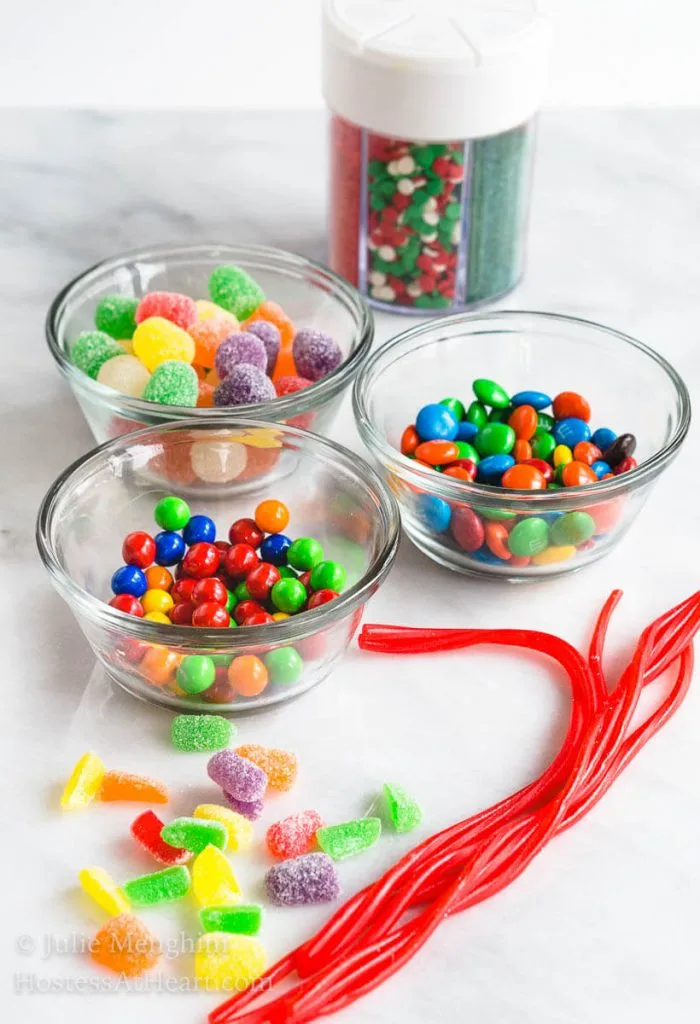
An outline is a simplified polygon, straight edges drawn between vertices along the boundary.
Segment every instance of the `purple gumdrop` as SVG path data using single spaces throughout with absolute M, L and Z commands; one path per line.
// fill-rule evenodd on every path
M 332 372 L 338 367 L 342 360 L 342 353 L 337 343 L 326 333 L 310 329 L 301 329 L 296 333 L 293 343 L 293 356 L 298 375 L 313 381 L 318 381 Z
M 278 864 L 269 869 L 265 876 L 265 886 L 268 897 L 272 903 L 283 906 L 294 906 L 330 902 L 340 895 L 340 883 L 334 863 L 328 855 L 318 852 L 304 855 Z
M 216 406 L 233 406 L 251 404 L 274 400 L 277 396 L 274 386 L 263 370 L 248 364 L 241 364 L 234 367 L 230 374 L 216 387 L 214 394 L 214 402 Z
M 262 340 L 253 334 L 246 332 L 237 332 L 225 339 L 217 348 L 214 361 L 217 374 L 222 381 L 230 374 L 236 365 L 243 364 L 253 365 L 262 370 L 266 369 L 268 359 L 266 349 Z
M 256 820 L 263 814 L 264 806 L 262 799 L 251 801 L 241 801 L 228 792 L 224 791 L 223 796 L 232 810 L 251 820 Z
M 249 324 L 246 329 L 247 333 L 252 334 L 259 338 L 263 343 L 265 347 L 267 355 L 267 362 L 266 371 L 269 377 L 273 373 L 281 345 L 281 338 L 279 330 L 276 325 L 266 321 L 260 320 Z
M 267 775 L 259 766 L 237 754 L 232 749 L 224 749 L 213 755 L 207 763 L 207 771 L 210 778 L 226 792 L 238 800 L 249 803 L 261 799 L 267 787 L 268 779 Z

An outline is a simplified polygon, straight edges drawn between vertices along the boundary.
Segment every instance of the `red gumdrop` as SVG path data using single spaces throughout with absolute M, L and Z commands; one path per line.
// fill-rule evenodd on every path
M 138 324 L 151 317 L 161 317 L 174 323 L 185 330 L 194 323 L 198 317 L 197 308 L 193 299 L 186 295 L 173 292 L 155 291 L 147 294 L 141 299 L 135 313 L 135 319 Z
M 304 389 L 312 384 L 313 382 L 305 378 L 298 376 L 289 375 L 278 378 L 275 382 L 275 389 L 278 397 L 292 394 Z
M 484 544 L 485 532 L 483 524 L 478 515 L 467 505 L 453 507 L 450 525 L 450 530 L 455 541 L 462 549 L 468 552 L 476 551 Z
M 275 823 L 268 828 L 265 839 L 268 850 L 272 856 L 280 860 L 294 858 L 302 855 L 314 847 L 316 831 L 323 826 L 323 820 L 316 810 L 306 810 L 289 816 Z

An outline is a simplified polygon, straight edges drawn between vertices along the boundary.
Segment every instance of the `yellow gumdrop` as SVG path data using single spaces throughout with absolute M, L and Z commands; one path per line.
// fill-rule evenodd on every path
M 171 624 L 171 620 L 169 619 L 167 615 L 159 611 L 152 611 L 145 614 L 144 617 L 145 620 L 156 622 L 163 624 Z
M 567 445 L 561 444 L 555 447 L 552 458 L 554 466 L 557 467 L 568 464 L 573 461 L 573 454 L 570 448 Z
M 201 804 L 194 809 L 193 816 L 199 818 L 217 821 L 224 825 L 228 833 L 227 849 L 234 851 L 242 851 L 250 848 L 253 841 L 253 826 L 251 821 L 240 814 L 226 807 L 215 804 Z
M 540 566 L 555 564 L 559 562 L 567 561 L 575 556 L 576 552 L 575 546 L 571 545 L 564 545 L 560 546 L 550 546 L 532 558 L 532 564 Z
M 210 932 L 199 936 L 195 957 L 195 975 L 201 986 L 208 989 L 242 991 L 248 987 L 264 973 L 267 965 L 267 957 L 265 949 L 261 942 L 253 937 L 234 933 Z
M 130 904 L 123 892 L 117 885 L 105 869 L 98 867 L 88 867 L 79 872 L 79 881 L 84 891 L 104 910 L 111 916 L 130 912 Z
M 143 609 L 146 614 L 156 612 L 166 615 L 174 606 L 174 601 L 171 595 L 166 591 L 157 588 L 153 588 L 146 591 L 140 599 Z
M 74 768 L 61 796 L 61 808 L 65 810 L 73 810 L 87 806 L 95 797 L 101 785 L 105 771 L 105 766 L 99 757 L 90 751 L 81 756 Z
M 164 361 L 175 360 L 191 364 L 194 358 L 195 348 L 194 341 L 187 332 L 172 322 L 161 317 L 150 317 L 138 324 L 133 336 L 133 352 L 151 372 Z
M 224 318 L 231 322 L 232 331 L 240 329 L 240 324 L 237 318 L 231 313 L 210 300 L 201 299 L 195 301 L 199 321 L 205 321 L 216 318 Z
M 203 906 L 220 906 L 234 904 L 240 900 L 240 887 L 228 859 L 216 846 L 209 845 L 197 855 L 192 865 L 192 892 L 199 903 Z

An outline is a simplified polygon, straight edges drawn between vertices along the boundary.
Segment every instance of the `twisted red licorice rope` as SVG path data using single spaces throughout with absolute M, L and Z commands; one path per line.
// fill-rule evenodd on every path
M 274 965 L 254 988 L 230 998 L 208 1016 L 211 1024 L 235 1021 L 239 1024 L 299 1024 L 342 1009 L 389 977 L 418 951 L 443 919 L 498 893 L 520 875 L 549 840 L 578 821 L 602 797 L 617 776 L 677 709 L 686 694 L 693 667 L 692 640 L 700 625 L 700 591 L 668 612 L 644 629 L 630 661 L 613 690 L 608 687 L 603 667 L 603 646 L 611 615 L 622 593 L 612 593 L 598 618 L 586 660 L 567 642 L 542 632 L 522 630 L 434 630 L 375 625 L 364 626 L 358 643 L 362 649 L 384 653 L 405 654 L 459 649 L 482 644 L 519 647 L 550 656 L 568 672 L 572 693 L 571 717 L 562 747 L 539 779 L 491 807 L 428 838 L 399 860 L 384 876 L 343 904 L 316 936 Z M 643 687 L 657 680 L 667 669 L 673 669 L 674 681 L 654 711 L 634 729 L 630 728 Z M 295 971 L 300 981 L 286 992 L 253 1009 L 245 1008 Z

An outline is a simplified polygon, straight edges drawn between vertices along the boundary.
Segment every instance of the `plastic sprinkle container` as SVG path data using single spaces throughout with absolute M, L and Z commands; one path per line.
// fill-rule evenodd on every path
M 487 8 L 428 0 L 325 0 L 323 11 L 323 89 L 331 113 L 330 218 L 331 265 L 380 308 L 420 314 L 435 310 L 459 310 L 495 300 L 516 285 L 523 272 L 535 118 L 545 87 L 550 41 L 549 21 L 532 7 L 524 11 L 500 0 Z
M 359 432 L 399 500 L 404 529 L 416 546 L 439 564 L 470 575 L 513 581 L 546 579 L 579 569 L 606 555 L 628 531 L 659 476 L 678 453 L 690 423 L 690 396 L 680 376 L 661 356 L 631 337 L 591 322 L 553 314 L 510 311 L 477 315 L 459 314 L 406 331 L 375 352 L 356 382 L 353 398 Z M 556 465 L 555 448 L 571 452 L 564 435 L 588 425 L 577 418 L 554 419 L 562 401 L 549 406 L 549 395 L 572 401 L 586 395 L 597 437 L 605 447 L 633 436 L 638 441 L 633 460 L 613 460 L 615 469 L 599 480 L 591 468 L 572 457 L 555 469 L 547 463 L 546 441 Z M 448 420 L 461 403 L 479 410 L 484 420 L 478 433 L 467 417 L 462 421 L 473 441 L 458 442 L 468 450 L 459 470 L 438 466 L 441 441 L 419 444 L 411 458 L 405 453 L 407 424 L 416 424 L 418 434 L 436 436 L 436 411 L 442 408 Z M 518 422 L 524 398 L 541 406 L 542 423 L 528 444 L 540 458 L 519 463 L 500 441 Z M 563 482 L 545 486 L 537 465 Z M 540 480 L 543 489 L 533 489 L 533 471 Z M 486 472 L 488 462 L 495 463 L 495 473 Z M 472 468 L 471 480 L 461 470 Z

